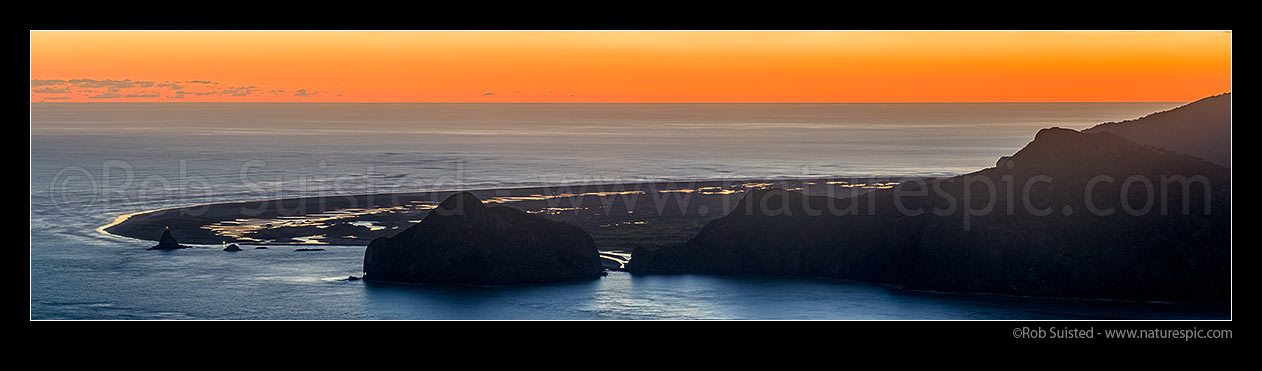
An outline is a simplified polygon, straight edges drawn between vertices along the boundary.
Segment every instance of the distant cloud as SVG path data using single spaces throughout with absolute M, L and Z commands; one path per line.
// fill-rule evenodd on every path
M 31 86 L 38 86 L 59 85 L 65 84 L 68 82 L 65 80 L 31 80 Z M 49 99 L 48 97 L 44 99 Z
M 44 100 L 61 100 L 70 99 L 70 97 L 63 96 L 60 96 L 56 97 L 46 97 L 42 99 Z
M 177 90 L 176 94 L 181 96 L 187 94 L 192 95 L 199 96 L 214 95 L 219 94 L 221 93 L 216 91 L 200 92 L 178 91 Z
M 482 94 L 484 96 L 492 96 L 496 94 L 492 92 L 491 92 L 487 92 Z
M 268 87 L 265 83 L 259 82 L 253 84 L 231 85 L 209 80 L 192 80 L 174 81 L 168 80 L 150 81 L 127 79 L 99 79 L 78 78 L 74 79 L 30 79 L 31 86 L 32 101 L 51 99 L 68 99 L 72 100 L 87 99 L 103 100 L 125 98 L 213 99 L 221 99 L 216 97 L 247 97 L 265 95 L 286 95 L 291 94 L 296 97 L 309 97 L 332 94 L 331 92 L 309 89 L 284 89 Z M 69 96 L 53 97 L 42 97 L 46 94 L 69 94 Z
M 128 98 L 157 98 L 161 96 L 161 94 L 154 92 L 141 92 L 129 94 L 124 97 Z
M 257 87 L 253 86 L 249 86 L 247 87 L 231 87 L 220 92 L 221 95 L 242 96 L 248 96 L 253 94 Z
M 57 88 L 50 87 L 46 88 L 34 89 L 34 93 L 49 94 L 60 93 L 62 94 L 71 92 L 68 88 Z
M 81 79 L 73 79 L 66 82 L 80 88 L 104 88 L 117 89 L 124 88 L 147 87 L 151 87 L 154 83 L 151 81 L 132 81 L 131 79 L 117 80 L 105 79 L 107 80 Z

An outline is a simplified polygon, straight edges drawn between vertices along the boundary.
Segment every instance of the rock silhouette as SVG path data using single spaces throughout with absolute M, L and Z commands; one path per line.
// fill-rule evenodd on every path
M 1110 133 L 1086 133 L 1054 128 L 1041 130 L 1033 141 L 1014 155 L 1000 160 L 996 167 L 957 177 L 906 183 L 865 196 L 837 199 L 778 190 L 751 191 L 730 214 L 709 223 L 685 245 L 635 251 L 626 268 L 634 273 L 710 272 L 802 275 L 852 279 L 893 284 L 916 289 L 1061 297 L 1191 301 L 1226 301 L 1230 294 L 1230 170 L 1198 158 L 1140 144 Z M 1153 186 L 1147 193 L 1143 182 Z
M 189 248 L 189 246 L 182 245 L 177 242 L 173 237 L 169 229 L 165 229 L 161 237 L 160 237 L 158 245 L 155 245 L 147 250 L 169 250 L 178 249 Z
M 513 208 L 501 206 L 487 207 L 472 193 L 460 192 L 449 197 L 432 210 L 422 221 L 392 237 L 374 239 L 365 251 L 363 280 L 421 283 L 497 285 L 546 282 L 600 277 L 603 271 L 598 253 L 589 234 L 578 227 L 529 214 Z
M 1231 167 L 1231 92 L 1205 98 L 1171 110 L 1152 114 L 1138 119 L 1119 122 L 1101 124 L 1083 131 L 1088 133 L 1105 132 L 1113 133 L 1138 143 L 1145 144 L 1199 157 L 1226 167 Z
M 233 252 L 238 251 L 242 251 L 242 250 L 237 244 L 233 243 L 234 244 L 230 244 L 225 247 L 224 251 L 231 251 Z

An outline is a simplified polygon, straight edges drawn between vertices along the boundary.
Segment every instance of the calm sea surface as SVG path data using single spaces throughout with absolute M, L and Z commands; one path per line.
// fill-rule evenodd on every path
M 1229 318 L 1226 306 L 1065 300 L 913 292 L 857 282 L 815 279 L 689 275 L 637 276 L 616 272 L 596 281 L 521 287 L 461 287 L 377 285 L 340 279 L 361 273 L 363 247 L 330 247 L 324 252 L 299 253 L 288 247 L 225 253 L 215 247 L 164 252 L 142 250 L 153 243 L 101 234 L 95 230 L 120 215 L 152 209 L 224 201 L 300 196 L 555 184 L 707 179 L 953 175 L 982 169 L 1026 145 L 1040 128 L 1055 126 L 1082 129 L 1101 122 L 1123 120 L 1174 107 L 1180 103 L 805 104 L 271 104 L 32 103 L 31 108 L 31 317 L 35 319 L 1128 319 Z

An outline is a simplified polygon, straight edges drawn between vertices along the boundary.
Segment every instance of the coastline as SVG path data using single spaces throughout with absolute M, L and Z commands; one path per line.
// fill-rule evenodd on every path
M 238 239 L 207 231 L 207 227 L 220 223 L 231 223 L 246 219 L 284 222 L 308 217 L 336 223 L 358 222 L 364 219 L 387 219 L 390 235 L 422 218 L 427 209 L 451 193 L 465 191 L 474 193 L 491 203 L 510 206 L 571 222 L 594 217 L 613 218 L 621 221 L 582 226 L 590 229 L 608 224 L 643 221 L 632 218 L 614 218 L 623 212 L 634 217 L 700 220 L 695 227 L 726 214 L 746 189 L 774 187 L 836 197 L 849 197 L 866 193 L 897 181 L 927 177 L 864 177 L 739 178 L 617 183 L 592 183 L 452 189 L 410 192 L 343 194 L 204 203 L 139 211 L 117 216 L 110 223 L 97 227 L 96 231 L 107 235 L 147 241 L 155 240 L 163 228 L 171 228 L 181 242 L 199 245 L 217 245 L 224 242 L 263 246 L 284 245 L 317 245 L 366 246 L 371 239 L 364 236 L 325 239 L 322 243 L 295 241 L 293 237 L 310 235 L 293 233 L 287 238 L 252 238 Z M 375 238 L 384 231 L 373 228 L 350 229 L 340 224 L 339 229 L 354 230 Z M 327 215 L 346 210 L 354 211 L 343 216 Z M 303 233 L 322 229 L 301 228 Z M 283 237 L 283 231 L 268 236 Z

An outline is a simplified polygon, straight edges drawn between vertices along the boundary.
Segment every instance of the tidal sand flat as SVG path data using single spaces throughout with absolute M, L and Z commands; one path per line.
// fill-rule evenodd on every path
M 696 234 L 705 223 L 729 213 L 743 194 L 751 190 L 776 188 L 834 197 L 851 197 L 893 187 L 905 178 L 826 178 L 826 179 L 693 181 L 619 184 L 597 184 L 472 190 L 468 191 L 488 204 L 510 206 L 534 215 L 575 225 L 590 233 L 598 248 L 615 269 L 626 263 L 636 249 L 681 244 Z M 439 203 L 457 191 L 428 192 L 312 197 L 209 204 L 157 210 L 126 215 L 100 229 L 104 232 L 139 239 L 153 239 L 169 230 L 179 236 L 179 242 L 208 245 L 235 243 L 259 246 L 274 245 L 368 245 L 373 239 L 392 236 L 424 219 Z

